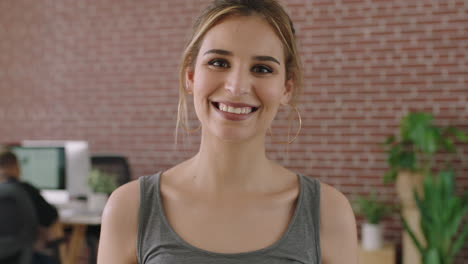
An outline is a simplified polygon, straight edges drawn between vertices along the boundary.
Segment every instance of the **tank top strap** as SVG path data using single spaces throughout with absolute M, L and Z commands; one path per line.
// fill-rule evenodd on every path
M 140 203 L 139 208 L 138 224 L 137 253 L 138 263 L 145 263 L 149 256 L 154 253 L 155 248 L 151 246 L 157 244 L 161 244 L 162 240 L 170 244 L 176 241 L 169 241 L 172 237 L 168 234 L 168 230 L 164 225 L 161 215 L 162 208 L 159 208 L 161 204 L 159 190 L 160 177 L 163 172 L 159 172 L 153 175 L 143 176 L 139 178 L 139 190 L 140 188 L 139 199 Z
M 298 222 L 296 226 L 299 232 L 306 234 L 309 247 L 314 247 L 306 250 L 310 255 L 310 259 L 315 259 L 316 263 L 320 263 L 321 258 L 320 235 L 320 181 L 311 177 L 300 175 L 301 179 L 301 188 L 303 193 L 302 197 L 303 201 L 302 200 L 303 205 L 299 213 Z

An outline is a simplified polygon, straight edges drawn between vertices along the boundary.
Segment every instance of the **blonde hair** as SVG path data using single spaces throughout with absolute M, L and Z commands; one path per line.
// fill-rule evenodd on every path
M 188 130 L 187 100 L 186 97 L 186 69 L 195 67 L 196 59 L 205 34 L 214 26 L 228 17 L 235 16 L 249 16 L 256 15 L 261 17 L 268 22 L 281 41 L 283 46 L 286 63 L 286 80 L 292 79 L 294 82 L 294 89 L 292 97 L 289 104 L 293 106 L 297 106 L 297 99 L 302 90 L 303 81 L 302 73 L 302 69 L 298 53 L 296 42 L 295 32 L 292 21 L 281 5 L 277 1 L 273 0 L 216 0 L 199 16 L 194 25 L 192 35 L 184 51 L 179 73 L 180 75 L 178 112 L 176 130 L 176 139 L 179 124 Z

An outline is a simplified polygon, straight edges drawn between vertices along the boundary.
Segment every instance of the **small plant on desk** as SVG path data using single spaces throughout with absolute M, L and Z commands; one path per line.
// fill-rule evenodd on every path
M 108 195 L 117 188 L 116 177 L 112 174 L 101 171 L 103 170 L 96 169 L 92 169 L 88 179 L 88 184 L 92 191 L 92 192 L 97 193 L 101 193 L 108 194 Z
M 364 217 L 366 221 L 362 226 L 361 232 L 362 240 L 362 245 L 363 249 L 368 250 L 375 250 L 383 248 L 383 236 L 381 222 L 382 219 L 392 213 L 395 209 L 395 207 L 379 201 L 374 193 L 367 196 L 359 196 L 354 205 L 355 213 Z
M 88 197 L 88 205 L 89 209 L 98 211 L 103 210 L 109 194 L 117 188 L 116 176 L 112 174 L 104 172 L 98 169 L 92 169 L 89 175 L 88 180 L 88 184 L 91 189 L 92 193 Z

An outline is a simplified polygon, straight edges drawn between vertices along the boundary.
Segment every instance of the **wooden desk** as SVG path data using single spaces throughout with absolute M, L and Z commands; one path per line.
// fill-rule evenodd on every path
M 371 251 L 363 250 L 361 246 L 359 246 L 359 264 L 395 264 L 395 249 L 394 245 L 386 244 L 382 249 L 376 250 Z
M 86 231 L 88 225 L 101 225 L 101 216 L 102 212 L 90 211 L 85 208 L 87 207 L 78 207 L 80 208 L 64 209 L 59 210 L 60 220 L 53 228 L 54 236 L 60 237 L 64 236 L 63 228 L 71 227 L 71 233 L 69 241 L 66 245 L 64 244 L 59 247 L 61 264 L 73 264 L 77 263 L 77 259 L 80 252 L 85 241 Z

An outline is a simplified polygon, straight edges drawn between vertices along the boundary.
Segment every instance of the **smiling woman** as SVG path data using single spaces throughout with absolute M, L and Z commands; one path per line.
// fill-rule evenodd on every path
M 334 188 L 317 180 L 291 171 L 266 157 L 265 136 L 280 107 L 289 105 L 295 107 L 302 85 L 302 77 L 292 22 L 281 6 L 274 0 L 225 0 L 214 2 L 200 17 L 194 27 L 194 33 L 184 53 L 180 74 L 181 81 L 178 124 L 183 125 L 187 113 L 186 97 L 192 95 L 196 114 L 201 124 L 201 141 L 198 153 L 192 158 L 169 169 L 124 185 L 113 193 L 104 212 L 98 263 L 328 263 L 357 263 L 357 240 L 354 216 L 346 198 Z
M 259 141 L 263 145 L 264 136 L 274 117 L 280 104 L 286 105 L 290 101 L 294 88 L 292 79 L 286 80 L 285 58 L 281 41 L 266 21 L 258 16 L 233 16 L 224 19 L 222 23 L 215 25 L 205 34 L 193 66 L 189 66 L 185 69 L 186 89 L 189 94 L 193 93 L 195 109 L 202 126 L 202 139 L 212 142 L 227 140 Z

